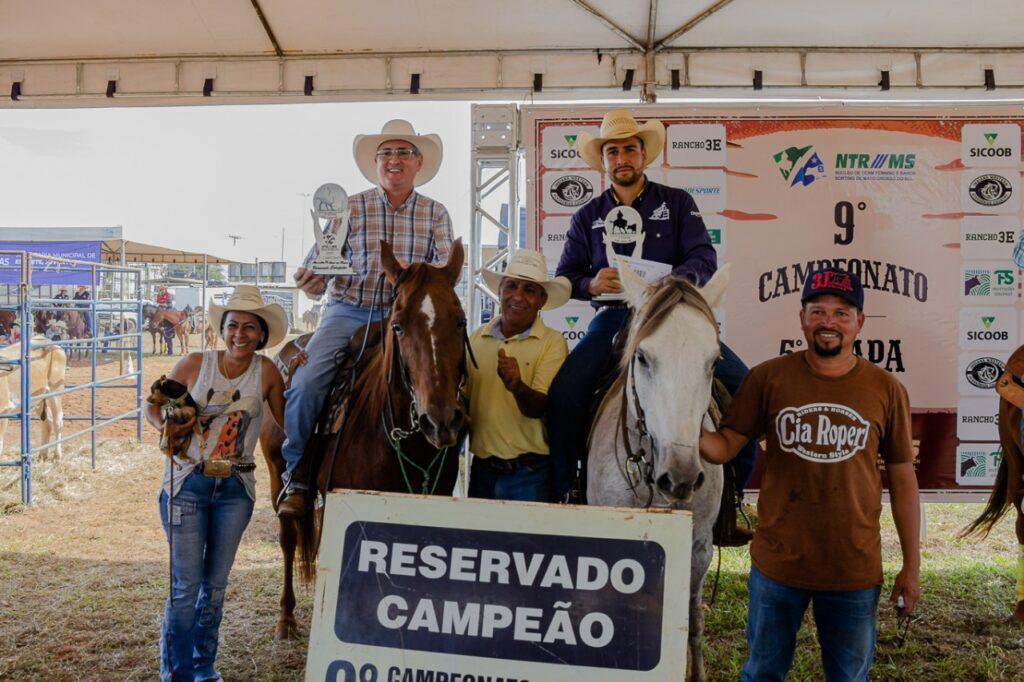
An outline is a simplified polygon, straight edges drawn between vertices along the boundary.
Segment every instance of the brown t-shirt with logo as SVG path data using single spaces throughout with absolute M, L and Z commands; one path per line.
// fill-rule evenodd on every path
M 766 456 L 758 504 L 759 525 L 751 547 L 752 562 L 764 575 L 778 582 L 804 589 L 843 590 L 865 589 L 882 583 L 880 524 L 882 484 L 876 460 L 879 452 L 886 463 L 913 462 L 909 400 L 904 386 L 889 373 L 858 357 L 854 369 L 839 378 L 817 375 L 807 363 L 804 351 L 769 360 L 752 369 L 737 393 L 722 425 L 751 438 L 767 437 Z

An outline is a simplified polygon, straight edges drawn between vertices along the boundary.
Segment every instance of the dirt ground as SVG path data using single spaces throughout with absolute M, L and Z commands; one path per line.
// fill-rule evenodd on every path
M 168 582 L 167 549 L 156 502 L 163 462 L 155 429 L 144 422 L 142 444 L 136 442 L 136 422 L 124 420 L 102 428 L 97 435 L 96 469 L 92 468 L 88 434 L 67 443 L 62 461 L 37 462 L 33 468 L 33 505 L 21 507 L 18 468 L 0 468 L 0 680 L 148 680 L 157 678 L 159 629 Z M 220 639 L 219 668 L 227 680 L 301 680 L 305 662 L 311 590 L 298 588 L 300 639 L 277 643 L 273 639 L 282 574 L 276 519 L 270 506 L 266 468 L 257 452 L 257 504 L 232 571 Z M 96 414 L 107 417 L 126 412 L 138 403 L 135 389 L 115 388 L 98 390 Z M 143 361 L 143 400 L 152 381 L 169 371 L 180 358 L 146 354 Z M 65 397 L 65 417 L 89 416 L 89 392 Z M 74 359 L 67 373 L 68 384 L 87 381 L 92 371 L 90 361 Z M 12 424 L 2 458 L 9 461 L 17 458 L 17 424 Z M 97 361 L 97 378 L 117 376 L 119 359 L 102 362 L 102 355 Z M 87 422 L 66 420 L 65 434 L 82 430 Z

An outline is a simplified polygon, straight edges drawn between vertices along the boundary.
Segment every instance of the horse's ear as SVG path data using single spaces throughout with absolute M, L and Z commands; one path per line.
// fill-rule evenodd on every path
M 395 257 L 391 246 L 389 242 L 381 240 L 380 244 L 381 248 L 381 263 L 388 280 L 393 285 L 397 282 L 401 273 L 404 269 Z
M 444 268 L 451 280 L 453 286 L 457 283 L 462 274 L 462 270 L 464 261 L 464 250 L 461 236 L 453 242 L 450 251 L 448 261 Z
M 646 282 L 627 265 L 621 260 L 617 262 L 619 278 L 623 286 L 626 301 L 630 307 L 636 310 L 640 309 L 647 298 L 649 291 L 649 287 Z
M 731 263 L 727 263 L 720 267 L 711 279 L 700 290 L 703 297 L 710 307 L 714 308 L 719 302 L 724 294 L 730 279 L 731 267 Z

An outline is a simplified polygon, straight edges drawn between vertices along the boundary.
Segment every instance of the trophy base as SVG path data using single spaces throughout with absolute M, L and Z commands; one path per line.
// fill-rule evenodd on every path
M 315 275 L 332 276 L 348 276 L 357 274 L 355 270 L 347 263 L 343 264 L 332 263 L 326 264 L 320 264 L 314 263 L 309 268 Z

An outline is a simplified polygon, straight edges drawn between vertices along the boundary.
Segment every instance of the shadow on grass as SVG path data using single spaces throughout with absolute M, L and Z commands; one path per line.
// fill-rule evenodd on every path
M 154 561 L 98 562 L 84 559 L 54 558 L 47 555 L 0 553 L 0 679 L 121 680 L 155 680 L 159 667 L 158 640 L 168 581 L 168 564 Z M 273 641 L 281 579 L 280 568 L 235 569 L 231 575 L 220 634 L 218 669 L 228 680 L 301 680 L 305 666 L 312 590 L 298 589 L 299 637 L 286 643 Z

